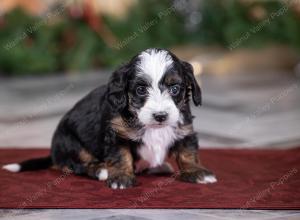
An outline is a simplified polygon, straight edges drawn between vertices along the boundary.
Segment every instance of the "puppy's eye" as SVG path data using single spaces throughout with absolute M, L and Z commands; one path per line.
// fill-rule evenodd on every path
M 136 94 L 140 96 L 145 96 L 147 93 L 147 88 L 144 86 L 138 86 L 136 89 Z
M 169 91 L 170 95 L 175 96 L 177 96 L 179 94 L 180 90 L 180 86 L 178 85 L 173 85 L 169 87 Z

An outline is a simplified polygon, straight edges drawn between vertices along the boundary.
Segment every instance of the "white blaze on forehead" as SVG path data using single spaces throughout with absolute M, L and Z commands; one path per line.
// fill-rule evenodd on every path
M 150 78 L 151 87 L 148 88 L 148 94 L 147 99 L 144 105 L 140 110 L 138 114 L 138 117 L 143 124 L 147 125 L 157 123 L 153 118 L 153 113 L 163 111 L 168 114 L 168 118 L 165 123 L 172 126 L 176 125 L 178 121 L 179 116 L 179 112 L 172 98 L 167 90 L 161 91 L 159 87 L 159 83 L 168 69 L 173 65 L 173 61 L 171 56 L 168 51 L 162 50 L 153 49 L 149 49 L 139 54 L 140 61 L 137 66 L 138 74 L 147 76 L 147 78 Z
M 167 69 L 171 66 L 173 62 L 172 58 L 167 51 L 163 50 L 148 49 L 140 54 L 139 56 L 140 60 L 140 62 L 137 67 L 139 72 L 139 74 L 145 74 L 150 76 L 152 80 L 152 86 L 158 86 L 159 81 L 160 81 Z

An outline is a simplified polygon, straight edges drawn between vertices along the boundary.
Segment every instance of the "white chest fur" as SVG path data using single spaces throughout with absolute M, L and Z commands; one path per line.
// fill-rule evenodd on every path
M 147 128 L 142 138 L 143 144 L 139 149 L 138 151 L 141 157 L 145 160 L 150 164 L 150 167 L 155 167 L 161 165 L 164 161 L 169 149 L 169 148 L 174 142 L 177 138 L 177 136 L 173 128 L 169 126 L 161 128 Z

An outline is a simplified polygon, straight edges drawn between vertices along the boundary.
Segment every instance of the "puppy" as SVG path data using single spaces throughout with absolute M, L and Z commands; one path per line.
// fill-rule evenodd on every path
M 95 89 L 76 104 L 61 120 L 53 136 L 50 157 L 34 159 L 15 164 L 6 165 L 2 168 L 14 172 L 42 169 L 54 166 L 62 170 L 69 170 L 78 175 L 85 175 L 100 180 L 105 180 L 108 187 L 115 189 L 122 189 L 134 186 L 136 182 L 135 174 L 136 162 L 143 160 L 148 168 L 156 168 L 163 165 L 165 158 L 169 155 L 174 155 L 180 171 L 179 178 L 184 181 L 194 183 L 210 183 L 217 182 L 214 174 L 202 166 L 198 157 L 198 141 L 192 125 L 193 118 L 189 104 L 190 94 L 196 107 L 201 105 L 201 90 L 195 79 L 192 66 L 188 63 L 180 60 L 172 53 L 163 49 L 148 49 L 132 58 L 130 62 L 122 66 L 113 73 L 108 84 Z

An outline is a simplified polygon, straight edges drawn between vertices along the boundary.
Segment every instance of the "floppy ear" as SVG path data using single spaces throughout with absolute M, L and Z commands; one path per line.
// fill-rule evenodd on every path
M 130 69 L 129 69 L 128 65 L 124 65 L 114 72 L 113 73 L 108 84 L 108 91 L 107 98 L 112 108 L 112 110 L 120 111 L 124 109 L 127 105 L 127 91 L 126 93 L 127 85 L 127 80 Z
M 197 82 L 195 78 L 193 69 L 192 65 L 187 62 L 182 61 L 181 63 L 183 67 L 184 73 L 187 77 L 188 82 L 188 86 L 191 86 L 192 94 L 192 98 L 195 105 L 197 106 L 202 104 L 202 98 L 201 89 Z

